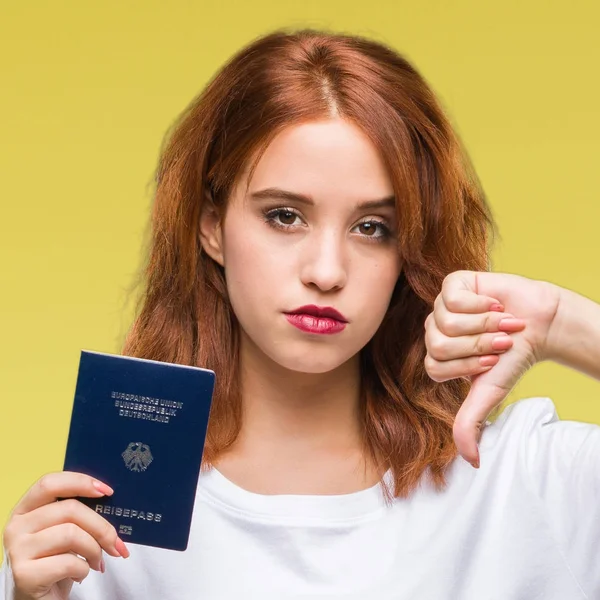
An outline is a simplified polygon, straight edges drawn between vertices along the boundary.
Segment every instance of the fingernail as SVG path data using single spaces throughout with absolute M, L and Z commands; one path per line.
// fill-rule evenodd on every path
M 500 312 L 504 311 L 504 306 L 501 304 L 492 304 L 490 308 L 490 311 L 496 311 Z
M 512 345 L 512 341 L 509 335 L 505 335 L 503 336 L 495 337 L 492 341 L 491 345 L 493 350 L 501 350 L 506 349 Z
M 475 459 L 472 463 L 472 465 L 475 469 L 479 469 L 480 467 L 480 460 L 479 449 L 477 449 L 477 454 Z
M 131 555 L 125 544 L 118 536 L 115 543 L 115 547 L 119 553 L 123 558 L 127 558 Z
M 105 566 L 105 562 L 103 558 L 100 563 L 100 569 L 101 573 L 105 573 L 106 568 Z
M 97 480 L 93 480 L 92 484 L 97 490 L 106 495 L 110 495 L 114 493 L 114 491 L 111 487 L 104 483 Z

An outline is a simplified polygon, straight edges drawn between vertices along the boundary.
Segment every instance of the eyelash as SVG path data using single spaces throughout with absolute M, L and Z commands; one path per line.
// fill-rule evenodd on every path
M 295 215 L 296 217 L 301 218 L 298 212 L 291 208 L 283 207 L 272 209 L 263 209 L 263 217 L 266 223 L 275 229 L 286 231 L 294 228 L 297 225 L 279 223 L 275 220 L 277 216 L 283 213 L 290 213 Z M 391 232 L 388 226 L 382 221 L 372 219 L 359 222 L 357 225 L 368 224 L 378 226 L 382 232 L 381 235 L 375 235 L 371 236 L 367 235 L 362 235 L 360 236 L 366 238 L 368 242 L 375 243 L 379 243 L 385 241 L 390 238 Z

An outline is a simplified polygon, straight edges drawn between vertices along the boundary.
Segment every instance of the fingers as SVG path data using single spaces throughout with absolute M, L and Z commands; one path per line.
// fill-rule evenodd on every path
M 50 592 L 58 584 L 63 585 L 71 579 L 81 581 L 88 575 L 90 568 L 104 572 L 103 549 L 110 555 L 128 557 L 129 551 L 118 537 L 115 528 L 103 516 L 81 502 L 76 497 L 99 498 L 113 493 L 112 488 L 84 474 L 65 471 L 47 474 L 38 480 L 27 492 L 14 509 L 4 530 L 3 543 L 10 561 L 17 590 L 28 596 Z
M 34 560 L 73 552 L 85 558 L 90 567 L 98 571 L 102 571 L 102 549 L 89 533 L 73 523 L 62 523 L 37 532 L 33 535 L 24 536 L 20 545 L 19 552 L 20 558 L 26 557 L 30 560 Z
M 11 561 L 13 578 L 16 589 L 26 593 L 41 589 L 47 588 L 56 582 L 69 578 L 81 581 L 89 574 L 90 566 L 84 559 L 78 557 L 74 554 L 69 553 L 46 557 L 35 561 Z
M 517 344 L 512 351 L 500 357 L 496 366 L 488 372 L 476 377 L 467 396 L 461 406 L 455 418 L 453 433 L 457 448 L 460 454 L 475 467 L 479 467 L 479 459 L 478 444 L 480 440 L 482 429 L 491 411 L 505 399 L 523 374 L 535 364 L 535 357 L 531 347 L 526 344 Z
M 477 335 L 465 336 L 458 338 L 451 338 L 438 334 L 432 334 L 430 341 L 428 343 L 428 353 L 430 357 L 437 361 L 451 361 L 472 356 L 492 355 L 497 353 L 504 352 L 512 347 L 513 341 L 507 333 L 501 332 L 496 332 Z
M 442 289 L 439 297 L 451 312 L 472 313 L 483 313 L 490 310 L 491 304 L 501 304 L 497 299 L 477 294 L 477 273 L 473 271 L 458 271 L 452 273 L 445 278 L 442 284 Z
M 441 304 L 436 307 L 434 312 L 429 314 L 425 322 L 425 340 L 429 356 L 436 361 L 450 361 L 476 355 L 481 356 L 505 351 L 512 347 L 512 338 L 507 334 L 522 331 L 526 325 L 524 320 L 515 318 L 510 313 L 496 312 L 488 312 L 481 315 L 449 313 Z
M 429 315 L 425 322 L 426 329 L 434 323 L 437 328 L 445 335 L 450 337 L 454 337 L 477 334 L 484 332 L 491 332 L 500 330 L 500 323 L 506 320 L 508 322 L 503 324 L 504 329 L 508 323 L 510 331 L 511 325 L 508 321 L 514 319 L 514 315 L 501 311 L 491 311 L 488 305 L 482 313 L 473 314 L 464 311 L 458 312 L 452 312 L 443 301 L 441 295 L 438 295 L 434 303 L 434 311 Z M 519 319 L 512 323 L 512 329 L 524 322 Z M 522 329 L 522 327 L 518 327 L 516 330 Z
M 478 277 L 485 274 L 469 271 L 457 271 L 446 277 L 443 283 L 441 293 L 436 297 L 433 312 L 429 314 L 425 322 L 425 341 L 427 349 L 425 368 L 431 378 L 438 382 L 459 378 L 473 379 L 471 388 L 456 416 L 453 428 L 453 435 L 459 454 L 474 466 L 479 467 L 478 444 L 482 429 L 490 413 L 508 394 L 530 361 L 526 344 L 522 343 L 519 333 L 526 328 L 525 321 L 505 312 L 499 300 L 478 293 Z M 516 346 L 510 334 L 515 334 Z
M 455 418 L 453 429 L 453 435 L 459 454 L 476 468 L 480 467 L 480 462 L 478 445 L 487 419 L 492 410 L 502 402 L 507 396 L 527 367 L 522 366 L 524 363 L 523 358 L 508 354 L 500 358 L 499 363 L 493 370 L 476 378 L 467 397 L 461 406 Z
M 462 377 L 469 378 L 488 371 L 499 362 L 499 355 L 473 356 L 455 360 L 440 362 L 434 359 L 428 354 L 425 356 L 425 367 L 427 372 L 431 379 L 439 383 Z
M 118 535 L 114 526 L 98 513 L 74 498 L 72 498 L 49 504 L 36 509 L 20 517 L 20 529 L 22 533 L 34 534 L 48 528 L 62 524 L 72 524 L 90 535 L 97 543 L 103 549 L 109 554 L 116 557 L 121 556 L 117 546 Z M 64 540 L 59 543 L 63 548 Z M 72 531 L 70 528 L 63 531 Z
M 114 492 L 109 486 L 85 474 L 67 471 L 48 473 L 36 481 L 17 504 L 13 511 L 13 515 L 22 515 L 55 501 L 60 498 L 64 498 L 80 496 L 85 497 L 100 497 L 104 495 L 110 495 Z M 98 487 L 93 484 L 97 483 Z

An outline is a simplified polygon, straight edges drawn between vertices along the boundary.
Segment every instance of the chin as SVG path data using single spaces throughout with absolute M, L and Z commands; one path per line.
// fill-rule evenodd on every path
M 353 359 L 358 359 L 358 354 L 363 346 L 355 340 L 320 340 L 323 344 L 315 344 L 313 339 L 310 343 L 305 340 L 292 340 L 287 336 L 264 336 L 265 330 L 261 331 L 254 337 L 250 336 L 242 326 L 242 346 L 256 358 L 259 362 L 266 359 L 279 367 L 294 373 L 319 374 L 329 373 L 341 367 Z
M 279 365 L 286 369 L 297 373 L 316 374 L 322 374 L 332 372 L 348 362 L 355 355 L 348 355 L 347 353 L 323 352 L 305 349 L 302 353 L 291 355 L 282 356 L 275 353 L 271 354 L 270 358 Z
M 289 370 L 297 373 L 312 374 L 325 374 L 334 371 L 341 364 L 317 363 L 313 361 L 306 361 L 305 364 L 300 364 L 297 360 L 290 365 L 282 364 L 282 366 Z

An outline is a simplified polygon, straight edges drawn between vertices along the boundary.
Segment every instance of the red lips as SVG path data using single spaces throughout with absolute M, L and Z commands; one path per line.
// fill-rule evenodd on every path
M 313 316 L 319 318 L 330 318 L 344 323 L 348 323 L 344 316 L 332 307 L 321 307 L 314 305 L 306 305 L 289 312 L 288 314 L 304 314 Z
M 344 316 L 332 307 L 320 307 L 313 305 L 307 305 L 285 314 L 288 321 L 297 328 L 307 333 L 318 334 L 332 334 L 340 332 L 346 327 L 347 321 Z

